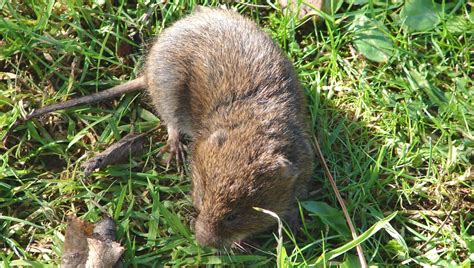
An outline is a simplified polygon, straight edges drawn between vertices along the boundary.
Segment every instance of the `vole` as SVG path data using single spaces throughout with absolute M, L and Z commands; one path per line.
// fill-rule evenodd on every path
M 186 135 L 191 139 L 190 162 L 192 180 L 192 199 L 198 215 L 195 221 L 195 234 L 199 245 L 221 248 L 267 229 L 275 223 L 275 219 L 254 209 L 258 207 L 273 211 L 282 217 L 286 217 L 304 192 L 313 167 L 312 154 L 308 131 L 307 111 L 303 92 L 292 64 L 279 47 L 255 23 L 233 11 L 200 7 L 190 15 L 178 21 L 162 32 L 154 42 L 147 57 L 142 76 L 103 93 L 108 97 L 145 87 L 157 111 L 167 127 L 169 136 L 167 145 L 173 155 L 179 156 L 181 152 L 180 134 Z
M 200 245 L 215 247 L 226 246 L 266 229 L 275 223 L 274 219 L 252 208 L 259 207 L 270 210 L 284 217 L 295 203 L 295 195 L 302 191 L 312 172 L 312 153 L 308 135 L 305 100 L 302 89 L 291 63 L 272 39 L 251 21 L 232 11 L 204 8 L 200 8 L 191 15 L 178 21 L 162 32 L 149 52 L 144 71 L 147 88 L 156 109 L 167 126 L 169 137 L 168 143 L 173 150 L 179 151 L 179 132 L 192 138 L 191 150 L 192 198 L 198 213 L 195 223 L 196 238 Z

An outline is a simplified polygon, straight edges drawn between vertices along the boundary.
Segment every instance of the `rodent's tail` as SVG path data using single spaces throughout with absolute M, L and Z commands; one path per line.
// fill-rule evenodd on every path
M 24 118 L 17 119 L 17 120 L 8 130 L 4 137 L 3 144 L 5 144 L 7 138 L 10 132 L 19 125 L 27 121 L 32 119 L 54 111 L 59 110 L 71 108 L 76 106 L 95 103 L 109 99 L 118 96 L 122 95 L 129 92 L 136 91 L 140 89 L 144 89 L 146 86 L 146 81 L 144 75 L 135 79 L 109 89 L 105 90 L 89 95 L 77 98 L 62 102 L 52 104 L 38 109 L 28 115 Z
M 85 96 L 57 103 L 40 108 L 35 111 L 27 116 L 23 121 L 26 121 L 39 116 L 58 110 L 66 109 L 81 105 L 97 103 L 115 97 L 122 95 L 129 92 L 136 91 L 140 89 L 144 89 L 146 86 L 145 76 L 142 76 L 127 82 L 120 85 L 115 86 L 109 89 L 105 90 Z
M 52 104 L 38 109 L 28 115 L 24 118 L 19 118 L 7 131 L 4 137 L 3 142 L 4 148 L 9 135 L 13 129 L 17 126 L 27 121 L 32 119 L 54 111 L 59 110 L 71 108 L 76 106 L 95 103 L 119 96 L 129 92 L 135 91 L 146 88 L 146 80 L 144 76 L 142 76 L 135 79 L 114 87 L 89 95 L 77 98 L 62 102 Z

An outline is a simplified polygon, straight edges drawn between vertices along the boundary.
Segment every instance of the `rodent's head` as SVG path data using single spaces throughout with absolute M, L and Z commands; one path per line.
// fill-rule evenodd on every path
M 242 133 L 230 133 L 219 129 L 208 138 L 196 141 L 192 157 L 193 202 L 198 212 L 198 216 L 195 222 L 195 231 L 197 240 L 199 244 L 216 248 L 226 247 L 251 235 L 262 231 L 275 224 L 275 219 L 263 213 L 257 211 L 252 207 L 258 207 L 273 211 L 282 217 L 294 200 L 293 191 L 298 172 L 294 165 L 280 153 L 276 152 L 271 143 L 263 139 L 256 141 L 254 137 L 247 137 Z

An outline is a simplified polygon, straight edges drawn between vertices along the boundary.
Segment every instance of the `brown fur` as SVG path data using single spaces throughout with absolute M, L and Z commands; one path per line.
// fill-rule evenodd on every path
M 272 218 L 254 210 L 253 207 L 263 207 L 284 216 L 294 204 L 297 185 L 303 188 L 312 171 L 312 155 L 306 128 L 306 111 L 303 93 L 291 63 L 269 37 L 251 21 L 234 12 L 207 8 L 201 9 L 164 30 L 151 49 L 145 68 L 148 91 L 157 110 L 171 132 L 185 134 L 192 138 L 191 162 L 193 190 L 192 194 L 194 203 L 199 213 L 195 227 L 197 240 L 202 245 L 220 247 L 267 229 L 275 222 Z

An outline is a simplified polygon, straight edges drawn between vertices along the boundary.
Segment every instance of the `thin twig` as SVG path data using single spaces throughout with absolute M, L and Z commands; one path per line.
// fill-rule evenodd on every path
M 317 139 L 315 135 L 313 135 L 314 142 L 314 146 L 317 154 L 322 164 L 327 177 L 328 177 L 332 187 L 336 195 L 338 201 L 342 209 L 353 238 L 355 240 L 358 236 L 355 229 L 353 225 L 345 204 L 339 192 L 334 179 L 331 174 L 324 157 L 321 150 Z M 360 263 L 362 268 L 366 268 L 368 267 L 362 248 L 359 243 L 356 247 Z
M 423 244 L 419 247 L 420 252 L 421 251 L 431 241 L 440 231 L 450 218 L 455 206 L 452 206 L 445 219 L 441 224 L 435 233 Z
M 454 214 L 459 214 L 459 211 L 452 211 L 454 210 L 449 211 L 433 210 L 434 211 L 424 210 L 416 210 L 404 209 L 406 210 L 401 210 L 397 211 L 399 215 L 415 216 L 415 218 L 418 218 L 423 216 L 438 217 Z M 395 211 L 386 211 L 382 213 L 384 214 L 382 215 L 387 216 L 393 213 Z

